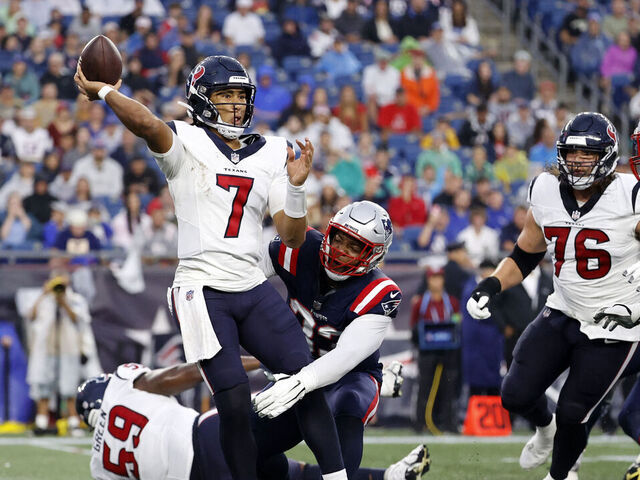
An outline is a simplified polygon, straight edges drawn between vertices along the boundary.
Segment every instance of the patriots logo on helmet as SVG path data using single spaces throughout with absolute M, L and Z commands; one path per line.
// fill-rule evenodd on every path
M 385 238 L 388 238 L 392 233 L 392 223 L 390 219 L 388 218 L 382 218 L 382 223 L 384 228 L 385 234 Z

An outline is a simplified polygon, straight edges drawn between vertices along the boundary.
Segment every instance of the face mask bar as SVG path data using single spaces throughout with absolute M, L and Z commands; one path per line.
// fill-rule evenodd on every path
M 330 223 L 328 227 L 322 247 L 320 251 L 321 263 L 327 270 L 338 275 L 351 276 L 358 276 L 363 275 L 368 272 L 370 263 L 375 250 L 378 245 L 372 243 L 343 227 L 339 225 Z M 349 254 L 331 245 L 333 238 L 338 230 L 360 242 L 365 246 L 357 257 Z M 346 260 L 340 260 L 340 257 L 346 258 Z

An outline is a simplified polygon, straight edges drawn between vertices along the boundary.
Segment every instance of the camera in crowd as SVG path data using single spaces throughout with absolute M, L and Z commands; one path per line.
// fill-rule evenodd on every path
M 53 293 L 57 294 L 61 294 L 65 292 L 67 287 L 67 283 L 68 281 L 66 277 L 60 276 L 56 276 L 48 282 L 47 286 Z

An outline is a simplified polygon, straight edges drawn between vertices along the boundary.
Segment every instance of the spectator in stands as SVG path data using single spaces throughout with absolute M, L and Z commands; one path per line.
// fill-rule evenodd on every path
M 142 68 L 141 74 L 152 82 L 156 81 L 160 76 L 166 72 L 166 67 L 167 57 L 165 52 L 161 49 L 158 37 L 156 33 L 150 30 L 144 37 L 144 45 L 134 53 L 140 60 Z
M 531 102 L 533 98 L 536 90 L 534 77 L 530 70 L 531 68 L 531 55 L 525 50 L 519 50 L 514 55 L 514 68 L 502 75 L 502 85 L 506 86 L 511 93 L 513 99 L 521 98 Z
M 407 102 L 416 107 L 420 116 L 423 117 L 432 114 L 438 110 L 440 99 L 439 82 L 435 71 L 433 67 L 429 65 L 422 50 L 411 50 L 411 63 L 402 69 L 401 74 L 401 84 L 407 95 Z
M 611 40 L 604 35 L 601 31 L 600 22 L 600 14 L 593 12 L 588 15 L 588 30 L 580 36 L 576 43 L 572 47 L 570 53 L 570 60 L 573 71 L 579 76 L 590 77 L 599 72 L 599 68 L 605 53 L 611 44 Z
M 400 86 L 400 72 L 389 64 L 391 53 L 377 46 L 374 50 L 375 63 L 365 66 L 363 71 L 362 82 L 369 117 L 374 121 L 378 118 L 378 109 L 386 105 L 393 103 L 398 89 Z
M 175 257 L 177 254 L 177 227 L 172 223 L 166 221 L 164 211 L 158 206 L 150 209 L 149 213 L 151 220 L 148 226 L 144 225 L 142 231 L 143 240 L 142 251 L 155 256 L 170 256 Z
M 271 66 L 266 64 L 261 66 L 258 72 L 258 79 L 257 92 L 254 107 L 254 122 L 265 122 L 269 124 L 271 128 L 275 127 L 283 111 L 290 105 L 292 100 L 291 95 L 286 88 L 276 83 L 276 74 L 275 69 Z
M 36 120 L 37 126 L 47 129 L 55 145 L 55 141 L 51 135 L 51 132 L 48 127 L 56 118 L 58 108 L 61 102 L 58 98 L 57 86 L 53 83 L 47 83 L 42 86 L 41 95 L 39 99 L 33 103 L 33 107 L 36 113 Z
M 41 224 L 44 224 L 49 221 L 51 214 L 51 205 L 58 199 L 49 193 L 47 179 L 39 173 L 34 179 L 34 184 L 33 193 L 23 199 L 23 205 L 26 212 Z
M 123 83 L 127 86 L 134 92 L 141 90 L 149 90 L 153 88 L 152 84 L 149 79 L 148 79 L 142 75 L 142 64 L 140 60 L 137 56 L 131 56 L 127 62 L 127 72 L 123 79 Z
M 363 29 L 365 24 L 365 20 L 358 10 L 359 2 L 358 0 L 347 0 L 346 8 L 342 11 L 339 17 L 335 21 L 335 27 L 345 38 L 348 43 L 356 43 L 360 41 L 361 37 L 361 32 Z
M 111 248 L 111 241 L 113 234 L 113 230 L 107 220 L 109 217 L 108 213 L 104 207 L 97 202 L 93 202 L 87 213 L 88 217 L 88 230 L 95 235 L 100 242 L 103 249 Z
M 517 110 L 511 114 L 506 123 L 508 135 L 509 135 L 510 143 L 514 145 L 519 149 L 525 149 L 528 140 L 532 135 L 535 124 L 535 120 L 532 114 L 527 101 L 523 99 L 519 99 L 514 102 L 517 106 Z
M 85 256 L 91 251 L 96 251 L 101 249 L 101 245 L 98 239 L 92 233 L 87 230 L 88 224 L 88 219 L 86 210 L 75 208 L 68 211 L 66 218 L 68 227 L 61 231 L 56 238 L 53 248 L 75 256 Z
M 315 66 L 317 72 L 325 73 L 330 81 L 339 77 L 352 75 L 360 72 L 362 67 L 359 60 L 349 49 L 343 36 L 337 36 L 334 41 L 332 48 L 326 51 L 318 61 Z
M 86 127 L 82 126 L 77 129 L 75 136 L 75 140 L 74 147 L 63 155 L 62 161 L 67 161 L 69 165 L 73 166 L 78 159 L 90 154 L 90 149 L 91 135 L 89 129 Z
M 118 198 L 122 194 L 123 188 L 123 171 L 121 165 L 107 155 L 106 145 L 102 139 L 97 138 L 92 141 L 90 154 L 78 160 L 73 167 L 72 178 L 72 183 L 81 177 L 87 178 L 92 194 L 96 197 L 103 197 Z
M 571 12 L 566 15 L 559 29 L 559 37 L 561 49 L 566 53 L 568 53 L 573 45 L 577 42 L 580 36 L 587 31 L 587 17 L 591 4 L 591 0 L 577 0 L 576 8 Z
M 413 427 L 418 433 L 425 429 L 425 422 L 432 433 L 437 434 L 442 430 L 447 432 L 458 433 L 457 394 L 459 387 L 460 365 L 460 335 L 459 331 L 460 311 L 458 299 L 448 294 L 444 288 L 444 269 L 440 267 L 427 267 L 425 272 L 427 289 L 413 301 L 410 325 L 412 332 L 412 342 L 419 351 L 418 361 L 419 385 L 416 403 L 416 420 Z M 439 371 L 441 375 L 439 384 L 432 381 Z
M 71 161 L 63 159 L 60 166 L 60 171 L 50 185 L 49 188 L 50 193 L 60 200 L 64 202 L 71 200 L 74 195 L 76 183 L 72 183 L 71 175 L 73 166 Z
M 331 167 L 329 173 L 337 178 L 340 186 L 350 198 L 358 198 L 363 195 L 366 180 L 364 174 L 361 161 L 359 157 L 353 153 L 345 154 L 341 155 Z
M 138 16 L 135 21 L 135 29 L 134 33 L 130 34 L 126 40 L 125 51 L 128 55 L 133 55 L 144 46 L 144 39 L 148 33 L 152 31 L 153 24 L 151 19 L 147 16 Z
M 23 103 L 21 99 L 16 96 L 12 86 L 3 82 L 0 86 L 0 115 L 6 118 L 13 118 L 18 110 L 22 107 Z
M 54 149 L 47 152 L 44 159 L 43 164 L 38 174 L 40 176 L 46 180 L 47 184 L 51 183 L 53 181 L 60 171 L 60 167 L 61 159 L 59 151 Z
M 60 410 L 66 412 L 68 426 L 74 436 L 83 435 L 79 429 L 81 420 L 75 407 L 75 395 L 81 379 L 81 368 L 84 356 L 82 336 L 85 330 L 89 328 L 91 319 L 88 304 L 84 297 L 72 290 L 68 273 L 52 272 L 50 278 L 45 284 L 40 295 L 32 306 L 29 316 L 31 331 L 30 339 L 31 347 L 27 371 L 27 381 L 30 386 L 30 396 L 36 403 L 35 429 L 42 431 L 49 427 L 49 401 L 51 397 L 58 397 L 67 405 L 65 410 L 60 404 Z
M 68 28 L 68 32 L 76 34 L 82 43 L 86 43 L 94 37 L 102 33 L 101 22 L 99 17 L 92 14 L 91 10 L 88 5 L 83 5 L 80 16 L 76 16 L 72 21 Z
M 313 122 L 309 125 L 307 130 L 309 138 L 313 144 L 317 144 L 322 132 L 326 130 L 329 134 L 331 147 L 335 152 L 339 152 L 340 155 L 344 155 L 354 149 L 355 145 L 352 134 L 348 127 L 345 125 L 336 117 L 331 116 L 331 112 L 328 106 L 324 105 L 316 105 L 313 110 Z
M 400 194 L 389 199 L 388 211 L 394 226 L 394 230 L 402 237 L 402 230 L 406 227 L 423 225 L 427 219 L 427 209 L 423 200 L 417 193 L 417 189 L 416 178 L 411 174 L 404 174 L 400 183 Z
M 450 219 L 449 230 L 450 235 L 457 237 L 460 232 L 470 224 L 469 217 L 469 210 L 471 203 L 471 194 L 469 190 L 459 187 L 453 194 L 452 206 L 448 210 Z M 447 186 L 447 179 L 445 176 L 445 189 Z M 433 203 L 441 203 L 436 200 L 435 198 Z M 452 175 L 453 178 L 461 178 Z
M 512 251 L 519 236 L 524 226 L 528 208 L 522 205 L 518 205 L 514 210 L 511 221 L 502 227 L 500 231 L 500 245 L 502 251 Z
M 471 72 L 466 65 L 467 61 L 476 54 L 471 50 L 460 49 L 456 43 L 445 36 L 440 22 L 436 22 L 432 25 L 432 29 L 430 37 L 422 43 L 423 48 L 440 78 L 446 77 L 450 75 L 457 75 L 467 78 L 471 78 Z M 463 53 L 469 53 L 468 57 Z
M 467 164 L 464 170 L 464 179 L 466 182 L 473 183 L 477 182 L 481 178 L 485 178 L 491 181 L 495 178 L 493 165 L 488 162 L 487 152 L 485 147 L 482 145 L 475 145 L 472 149 L 471 163 Z
M 520 184 L 528 179 L 530 170 L 529 161 L 524 151 L 517 148 L 513 143 L 509 143 L 502 157 L 497 160 L 494 165 L 495 178 L 503 184 L 504 192 L 511 193 L 515 191 L 514 184 Z
M 506 122 L 510 116 L 515 112 L 517 108 L 516 103 L 512 99 L 510 90 L 503 85 L 498 87 L 495 93 L 489 101 L 488 106 L 490 114 L 495 118 L 496 122 Z
M 334 20 L 338 18 L 347 6 L 347 0 L 321 0 L 321 2 L 324 6 L 326 10 L 328 18 Z
M 488 178 L 481 177 L 476 180 L 472 185 L 472 189 L 473 195 L 471 203 L 471 210 L 475 207 L 479 207 L 486 208 L 488 205 L 488 200 L 492 189 L 491 184 Z
M 417 194 L 424 200 L 426 205 L 429 206 L 433 205 L 434 201 L 434 197 L 442 191 L 445 177 L 447 175 L 452 175 L 449 170 L 445 170 L 443 175 L 438 175 L 434 166 L 427 163 L 422 170 L 421 175 L 417 180 Z
M 421 41 L 427 39 L 431 33 L 431 27 L 439 18 L 438 8 L 435 4 L 426 0 L 410 0 L 408 9 L 404 15 L 398 21 L 398 29 L 400 38 L 411 36 Z
M 281 66 L 283 59 L 287 56 L 301 56 L 308 57 L 312 54 L 306 39 L 295 20 L 287 18 L 282 21 L 282 32 L 272 46 L 273 56 Z
M 33 27 L 29 23 L 27 17 L 22 13 L 17 16 L 16 21 L 16 29 L 11 36 L 17 41 L 18 46 L 18 50 L 23 53 L 27 50 L 31 42 L 33 37 L 34 31 Z
M 509 204 L 505 202 L 505 198 L 503 194 L 499 189 L 491 188 L 488 197 L 486 213 L 487 211 L 487 226 L 499 232 L 511 219 L 513 215 L 513 210 Z
M 68 201 L 69 205 L 74 208 L 81 209 L 86 212 L 89 209 L 93 202 L 91 188 L 90 184 L 87 178 L 81 177 L 77 179 L 72 197 Z
M 59 201 L 51 203 L 51 215 L 50 219 L 43 227 L 43 248 L 51 248 L 55 243 L 57 236 L 65 227 L 65 219 L 67 208 L 66 203 Z
M 276 135 L 279 136 L 290 139 L 299 138 L 304 138 L 307 136 L 306 131 L 303 130 L 303 123 L 301 119 L 298 115 L 290 115 L 287 120 L 285 124 L 276 131 Z M 319 153 L 319 146 L 316 146 L 316 153 Z M 297 155 L 298 150 L 294 146 L 294 151 Z M 327 137 L 326 142 L 327 146 L 330 141 Z M 324 137 L 321 134 L 321 143 Z
M 390 155 L 388 149 L 381 147 L 376 149 L 374 157 L 374 164 L 369 166 L 366 170 L 367 177 L 377 178 L 378 187 L 371 198 L 366 198 L 381 205 L 386 208 L 391 197 L 397 195 L 399 192 L 396 184 L 399 174 L 395 168 L 390 166 Z
M 339 119 L 344 124 L 355 134 L 369 131 L 369 126 L 366 108 L 358 99 L 354 87 L 350 85 L 346 85 L 341 88 L 339 103 L 332 110 L 332 114 Z
M 379 109 L 377 124 L 382 130 L 382 137 L 387 138 L 389 134 L 405 134 L 412 133 L 417 134 L 421 131 L 422 126 L 418 110 L 414 105 L 408 103 L 407 94 L 401 86 L 396 92 L 395 102 L 384 106 Z
M 457 239 L 464 242 L 472 262 L 476 267 L 485 259 L 497 259 L 499 254 L 499 236 L 497 231 L 491 228 L 486 225 L 487 219 L 486 209 L 479 207 L 473 207 L 469 214 L 469 225 L 462 230 L 457 236 Z
M 49 135 L 53 142 L 53 147 L 61 148 L 62 137 L 67 136 L 75 136 L 77 128 L 76 124 L 72 117 L 68 103 L 63 101 L 57 101 L 57 105 L 54 116 L 47 128 Z M 43 90 L 43 94 L 47 85 L 55 85 L 53 84 L 46 84 Z
M 118 148 L 118 147 L 122 142 L 123 130 L 125 130 L 114 114 L 111 113 L 105 117 L 104 123 L 104 127 L 98 136 L 105 144 L 106 151 L 109 155 Z
M 199 6 L 195 24 L 195 36 L 198 41 L 210 41 L 214 43 L 219 43 L 221 39 L 221 27 L 215 19 L 211 7 L 205 3 Z
M 440 133 L 444 138 L 446 146 L 451 150 L 458 150 L 460 147 L 460 143 L 455 130 L 446 116 L 440 116 L 436 121 L 435 127 L 433 131 L 422 136 L 420 143 L 420 147 L 423 149 L 430 149 L 434 145 L 432 133 L 436 132 Z
M 477 106 L 482 103 L 486 103 L 491 99 L 492 95 L 496 90 L 497 86 L 494 80 L 491 64 L 487 59 L 479 63 L 473 76 L 467 96 L 467 102 L 473 106 Z
M 134 7 L 132 11 L 128 14 L 120 18 L 119 25 L 121 30 L 129 36 L 133 34 L 136 29 L 135 24 L 136 20 L 143 15 L 143 7 L 146 0 L 134 0 Z
M 9 196 L 7 202 L 7 210 L 0 227 L 0 248 L 19 248 L 23 247 L 27 239 L 32 226 L 32 220 L 26 212 L 23 206 L 23 202 L 19 192 L 13 191 Z
M 125 192 L 134 192 L 140 195 L 152 194 L 153 196 L 157 196 L 159 192 L 159 181 L 158 176 L 154 170 L 148 165 L 144 157 L 139 156 L 132 159 L 124 176 L 124 184 Z
M 40 92 L 40 87 L 37 76 L 28 66 L 25 56 L 21 54 L 15 54 L 10 72 L 2 80 L 13 87 L 14 93 L 26 103 L 32 103 L 38 99 Z
M 556 141 L 555 134 L 546 121 L 540 129 L 540 136 L 539 140 L 531 149 L 529 153 L 530 174 L 541 171 L 546 167 L 553 164 L 557 160 Z
M 23 160 L 29 159 L 34 162 L 41 163 L 44 157 L 46 151 L 53 147 L 53 143 L 47 130 L 37 127 L 36 120 L 36 111 L 30 107 L 20 111 L 19 116 L 19 121 L 20 127 L 15 129 L 12 133 L 12 141 L 18 157 Z
M 291 116 L 296 116 L 304 124 L 300 126 L 303 127 L 306 120 L 311 113 L 309 98 L 308 92 L 301 88 L 293 94 L 293 100 L 289 106 L 282 111 L 278 122 L 278 126 L 281 126 L 285 124 Z
M 440 255 L 444 254 L 446 250 L 446 246 L 450 239 L 447 237 L 447 233 L 449 224 L 449 218 L 448 211 L 438 205 L 434 205 L 431 209 L 427 220 L 417 239 L 414 247 L 420 250 L 426 250 L 429 254 Z
M 540 82 L 538 94 L 534 100 L 530 104 L 535 119 L 545 119 L 550 128 L 555 123 L 554 114 L 558 104 L 558 101 L 556 97 L 557 92 L 556 85 L 553 81 L 546 80 L 541 82 Z
M 462 168 L 461 163 L 457 155 L 453 152 L 449 150 L 445 142 L 444 135 L 438 131 L 432 131 L 431 136 L 433 143 L 430 149 L 423 151 L 417 158 L 415 170 L 415 174 L 418 178 L 422 176 L 422 172 L 426 165 L 433 165 L 438 175 L 443 175 L 443 170 L 450 170 L 455 176 L 462 176 Z
M 634 47 L 632 46 L 628 32 L 624 31 L 617 35 L 615 39 L 615 43 L 609 47 L 605 53 L 600 67 L 601 79 L 601 84 L 604 89 L 611 89 L 611 77 L 618 75 L 633 75 L 638 54 Z
M 454 198 L 458 191 L 462 189 L 463 182 L 461 177 L 455 175 L 447 170 L 444 173 L 442 189 L 433 199 L 433 204 L 439 204 L 443 206 L 450 207 L 454 204 Z M 425 173 L 427 170 L 425 167 Z
M 451 4 L 450 9 L 444 8 L 440 10 L 440 23 L 444 31 L 445 38 L 453 43 L 461 53 L 464 58 L 471 58 L 476 54 L 480 41 L 480 37 L 476 21 L 471 16 L 468 12 L 467 3 L 463 0 L 454 0 Z
M 396 22 L 390 16 L 389 11 L 389 7 L 386 0 L 377 0 L 375 3 L 373 16 L 364 23 L 362 30 L 362 39 L 373 43 L 394 44 L 398 42 Z
M 628 31 L 629 23 L 629 12 L 627 11 L 626 2 L 623 0 L 613 0 L 611 3 L 611 10 L 609 14 L 605 15 L 602 24 L 602 32 L 611 39 L 615 39 L 619 33 Z
M 335 29 L 333 21 L 328 15 L 322 16 L 318 27 L 312 31 L 308 38 L 308 42 L 311 52 L 312 57 L 317 58 L 321 57 L 331 48 L 334 43 L 335 38 L 339 35 L 338 31 Z
M 19 159 L 18 169 L 0 188 L 0 211 L 7 209 L 7 201 L 9 197 L 13 192 L 17 192 L 20 196 L 20 198 L 24 198 L 32 194 L 36 168 L 36 163 L 31 158 Z
M 484 145 L 488 144 L 489 138 L 489 134 L 495 122 L 494 118 L 489 112 L 486 104 L 480 104 L 476 109 L 469 114 L 460 128 L 458 136 L 461 145 L 470 147 L 476 145 Z
M 29 60 L 31 67 L 38 78 L 47 70 L 47 61 L 49 52 L 47 50 L 42 36 L 36 36 L 31 43 L 29 49 L 25 54 Z
M 226 42 L 231 46 L 242 46 L 246 45 L 250 46 L 262 44 L 264 40 L 265 32 L 261 18 L 256 14 L 251 11 L 253 4 L 253 0 L 236 0 L 236 10 L 228 15 L 224 21 L 222 32 Z
M 77 89 L 73 81 L 73 77 L 64 65 L 64 56 L 56 51 L 49 56 L 47 70 L 40 79 L 40 84 L 43 85 L 47 83 L 55 83 L 58 89 L 58 95 L 60 99 L 73 100 L 77 97 L 78 93 Z
M 503 155 L 509 142 L 508 132 L 504 123 L 498 120 L 493 126 L 489 136 L 489 142 L 487 147 L 487 151 L 490 162 L 493 163 Z
M 125 195 L 125 204 L 118 214 L 112 219 L 111 223 L 113 230 L 112 244 L 116 247 L 121 247 L 128 251 L 133 248 L 141 248 L 143 241 L 143 231 L 150 228 L 151 220 L 149 216 L 143 211 L 140 198 L 137 193 L 131 191 Z

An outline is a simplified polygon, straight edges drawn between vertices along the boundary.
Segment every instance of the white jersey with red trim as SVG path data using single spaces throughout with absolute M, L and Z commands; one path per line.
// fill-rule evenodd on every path
M 178 251 L 179 263 L 172 286 L 207 286 L 228 292 L 247 291 L 266 280 L 258 264 L 261 251 L 262 223 L 267 207 L 272 215 L 283 209 L 286 195 L 287 175 L 286 169 L 287 143 L 283 137 L 252 135 L 241 136 L 244 147 L 234 151 L 211 131 L 179 121 L 168 123 L 174 132 L 172 149 L 163 154 L 152 153 L 167 179 L 170 193 L 174 201 L 178 227 Z
M 323 235 L 316 230 L 308 229 L 304 243 L 299 249 L 292 249 L 284 245 L 277 236 L 269 245 L 269 255 L 275 271 L 285 283 L 289 294 L 288 303 L 300 321 L 313 355 L 317 358 L 334 348 L 342 332 L 355 319 L 366 314 L 375 314 L 395 318 L 402 294 L 397 284 L 377 268 L 362 276 L 355 276 L 339 283 L 339 288 L 332 288 L 328 285 L 319 256 Z M 353 371 L 363 371 L 371 374 L 378 382 L 382 381 L 378 350 L 357 366 Z
M 640 338 L 640 326 L 630 329 L 618 328 L 611 332 L 594 323 L 593 316 L 598 309 L 618 303 L 637 303 L 638 295 L 634 285 L 628 283 L 622 275 L 625 269 L 640 259 L 640 243 L 635 236 L 635 230 L 640 218 L 639 184 L 631 174 L 617 174 L 602 194 L 595 194 L 582 206 L 578 205 L 570 188 L 548 173 L 542 173 L 531 182 L 529 189 L 529 200 L 534 218 L 544 233 L 548 251 L 554 262 L 554 292 L 548 297 L 546 305 L 580 321 L 580 330 L 590 338 L 605 338 L 638 342 Z
M 110 379 L 104 394 L 99 417 L 94 432 L 90 467 L 93 478 L 100 480 L 142 479 L 165 480 L 189 480 L 193 459 L 192 428 L 198 414 L 195 410 L 181 406 L 175 398 L 152 394 L 134 388 L 133 383 L 141 374 L 150 371 L 146 367 L 136 364 L 120 365 Z

